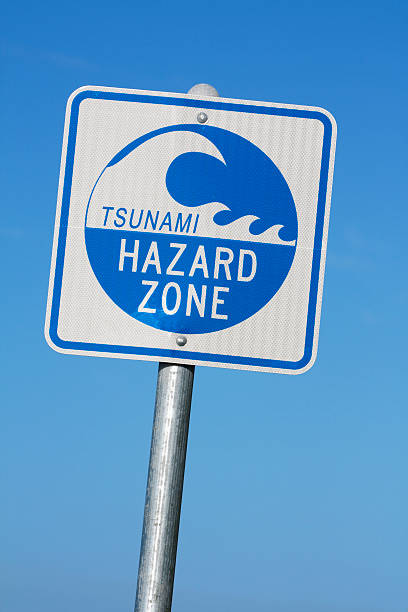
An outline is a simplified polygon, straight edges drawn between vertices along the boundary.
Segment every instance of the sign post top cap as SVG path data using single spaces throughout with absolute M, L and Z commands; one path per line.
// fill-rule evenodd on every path
M 219 94 L 217 90 L 212 86 L 208 84 L 204 83 L 200 83 L 195 85 L 188 91 L 188 94 L 196 95 L 201 96 L 208 96 L 219 97 Z

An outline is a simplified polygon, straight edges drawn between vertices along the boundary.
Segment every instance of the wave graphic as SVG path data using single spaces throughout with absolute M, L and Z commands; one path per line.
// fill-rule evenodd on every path
M 181 205 L 189 207 L 205 206 L 217 202 L 221 203 L 226 207 L 214 214 L 213 221 L 220 226 L 228 225 L 244 217 L 254 217 L 249 226 L 250 233 L 255 236 L 262 234 L 271 227 L 277 238 L 284 243 L 296 241 L 298 229 L 295 203 L 287 183 L 278 168 L 262 150 L 244 138 L 232 132 L 215 126 L 188 124 L 181 124 L 163 128 L 150 132 L 135 140 L 122 149 L 109 163 L 107 167 L 113 166 L 142 144 L 161 134 L 180 131 L 187 131 L 200 134 L 213 143 L 220 153 L 224 162 L 206 153 L 196 152 L 183 153 L 174 159 L 167 170 L 166 179 L 166 186 L 171 197 Z
M 172 162 L 167 172 L 166 183 L 169 193 L 176 201 L 185 206 L 197 206 L 219 201 L 229 208 L 216 213 L 212 219 L 219 225 L 227 225 L 239 218 L 250 215 L 257 217 L 250 223 L 249 230 L 251 234 L 258 235 L 275 226 L 280 226 L 278 234 L 282 241 L 292 241 L 297 239 L 297 218 L 295 206 L 291 192 L 281 172 L 268 156 L 251 142 L 236 134 L 220 128 L 211 126 L 200 126 L 198 131 L 215 145 L 224 159 L 224 163 L 212 156 L 204 153 L 193 152 L 180 155 Z

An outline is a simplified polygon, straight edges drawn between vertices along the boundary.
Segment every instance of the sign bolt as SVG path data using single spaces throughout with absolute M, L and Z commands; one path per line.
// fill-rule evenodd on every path
M 208 118 L 208 115 L 206 113 L 202 112 L 199 112 L 197 116 L 197 120 L 199 123 L 203 123 L 207 122 Z
M 177 336 L 176 340 L 176 344 L 179 346 L 185 346 L 187 342 L 187 338 L 184 336 Z

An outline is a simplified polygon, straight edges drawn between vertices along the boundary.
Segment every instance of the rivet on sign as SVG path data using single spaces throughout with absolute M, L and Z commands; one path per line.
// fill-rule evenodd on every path
M 187 338 L 184 336 L 177 336 L 176 341 L 177 345 L 180 346 L 185 346 L 187 342 Z
M 197 114 L 197 121 L 200 123 L 205 123 L 208 119 L 207 113 L 201 112 Z

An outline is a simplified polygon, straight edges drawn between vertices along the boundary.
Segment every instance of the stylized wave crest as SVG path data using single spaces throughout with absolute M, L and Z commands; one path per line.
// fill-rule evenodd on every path
M 273 226 L 280 225 L 279 237 L 285 241 L 294 241 L 297 237 L 297 218 L 295 206 L 291 192 L 282 174 L 269 157 L 257 147 L 237 134 L 212 126 L 192 126 L 215 145 L 221 154 L 225 163 L 210 155 L 196 152 L 184 153 L 173 160 L 169 167 L 166 178 L 167 190 L 176 201 L 185 206 L 197 206 L 218 202 L 226 205 L 228 209 L 216 213 L 212 219 L 219 225 L 227 225 L 243 216 L 252 215 L 258 218 L 250 224 L 249 231 L 254 235 L 261 234 Z

